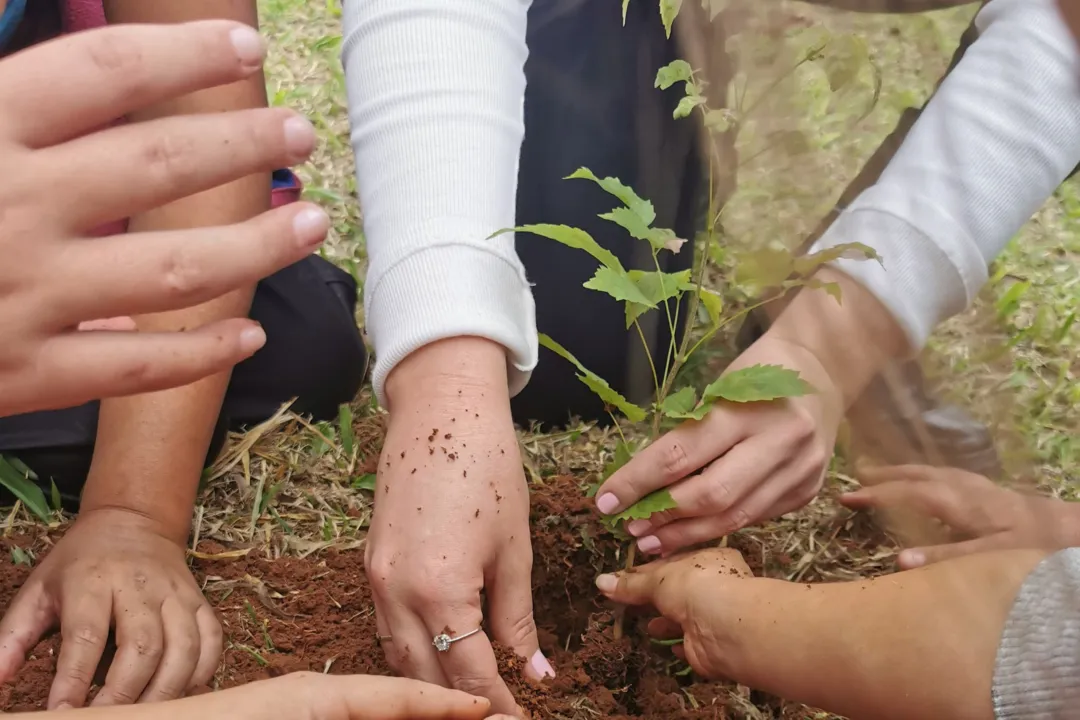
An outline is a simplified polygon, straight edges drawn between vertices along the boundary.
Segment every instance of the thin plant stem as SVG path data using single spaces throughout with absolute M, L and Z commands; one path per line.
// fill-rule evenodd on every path
M 639 321 L 635 318 L 634 323 L 643 346 L 648 360 L 652 375 L 654 384 L 654 392 L 659 393 L 660 385 L 655 364 L 653 360 L 651 349 L 646 339 L 642 328 Z

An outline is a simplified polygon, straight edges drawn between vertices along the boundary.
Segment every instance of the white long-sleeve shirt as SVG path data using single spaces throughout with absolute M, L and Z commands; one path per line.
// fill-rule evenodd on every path
M 519 152 L 522 141 L 526 15 L 531 0 L 346 0 L 344 58 L 359 186 L 370 263 L 365 290 L 366 323 L 377 355 L 373 384 L 381 401 L 387 373 L 410 352 L 438 339 L 464 335 L 486 337 L 507 347 L 512 392 L 522 389 L 537 358 L 535 314 L 530 288 L 509 236 L 486 240 L 493 231 L 513 225 Z M 1054 0 L 991 0 L 976 19 L 981 34 L 929 104 L 877 184 L 856 198 L 813 249 L 856 240 L 878 249 L 885 265 L 842 259 L 836 265 L 869 288 L 893 313 L 917 350 L 940 321 L 966 308 L 987 278 L 988 264 L 1080 161 L 1080 66 L 1074 42 L 1060 21 Z

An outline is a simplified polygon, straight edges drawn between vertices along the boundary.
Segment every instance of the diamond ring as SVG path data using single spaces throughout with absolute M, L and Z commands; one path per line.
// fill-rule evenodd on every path
M 481 627 L 456 637 L 452 637 L 445 632 L 437 635 L 433 638 L 433 644 L 437 651 L 443 653 L 448 652 L 452 644 L 477 634 L 481 632 Z

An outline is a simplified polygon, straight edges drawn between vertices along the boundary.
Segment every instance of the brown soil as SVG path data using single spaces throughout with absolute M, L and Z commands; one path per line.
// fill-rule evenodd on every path
M 738 688 L 679 674 L 684 667 L 667 649 L 650 644 L 643 630 L 646 617 L 629 614 L 626 637 L 616 643 L 612 636 L 612 612 L 592 586 L 597 571 L 616 567 L 616 543 L 602 531 L 581 492 L 571 478 L 558 478 L 533 493 L 532 518 L 535 559 L 534 579 L 536 616 L 542 648 L 558 671 L 558 678 L 540 687 L 520 680 L 522 660 L 499 648 L 505 675 L 522 706 L 536 719 L 646 718 L 657 719 L 813 718 L 814 711 Z M 244 556 L 193 561 L 195 572 L 220 615 L 226 634 L 226 649 L 214 686 L 222 689 L 299 670 L 385 674 L 389 672 L 375 638 L 374 610 L 363 569 L 362 551 L 328 552 L 302 559 L 290 558 L 266 559 L 260 547 Z M 0 703 L 3 711 L 42 710 L 52 678 L 59 641 L 55 636 L 40 643 L 12 686 L 3 688 Z M 30 570 L 26 566 L 0 562 L 0 607 L 6 606 Z M 39 562 L 49 546 L 44 532 L 41 536 L 4 539 L 4 556 L 15 546 L 36 551 Z M 200 553 L 215 555 L 231 550 L 206 541 L 199 546 Z M 760 562 L 761 554 L 746 548 L 749 562 Z M 772 562 L 791 563 L 783 557 Z

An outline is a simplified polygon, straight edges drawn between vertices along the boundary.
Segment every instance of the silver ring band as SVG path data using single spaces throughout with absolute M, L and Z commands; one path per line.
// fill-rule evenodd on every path
M 388 642 L 392 640 L 392 636 L 388 635 L 380 635 L 376 632 L 376 638 L 377 642 Z
M 469 632 L 452 638 L 448 633 L 441 633 L 433 638 L 433 644 L 437 651 L 444 653 L 449 651 L 453 643 L 460 641 L 477 634 L 483 629 L 479 627 Z

